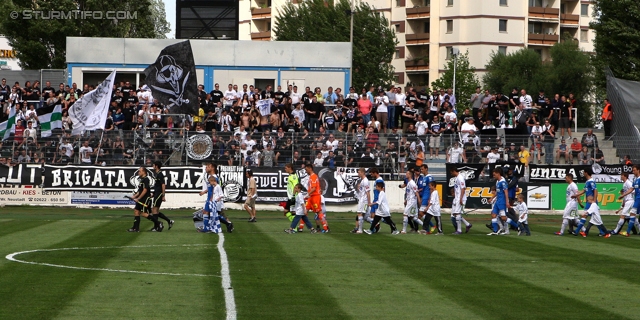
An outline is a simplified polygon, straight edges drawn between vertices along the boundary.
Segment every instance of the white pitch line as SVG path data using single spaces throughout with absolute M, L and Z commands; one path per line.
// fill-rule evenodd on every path
M 229 265 L 226 252 L 224 248 L 224 234 L 219 232 L 219 241 L 217 247 L 220 255 L 221 265 L 222 288 L 224 292 L 226 308 L 226 320 L 236 320 L 237 314 L 233 289 L 231 285 L 231 281 L 229 269 Z
M 202 246 L 206 246 L 209 244 L 195 244 L 191 245 L 157 245 L 135 246 L 120 246 L 98 247 L 76 247 L 66 248 L 44 249 L 40 249 L 17 252 L 12 253 L 5 256 L 6 259 L 11 261 L 28 264 L 70 269 L 78 270 L 101 271 L 124 273 L 129 273 L 153 275 L 184 276 L 207 277 L 221 277 L 216 275 L 196 274 L 167 273 L 157 272 L 128 270 L 101 268 L 92 268 L 71 266 L 38 262 L 28 261 L 17 259 L 16 256 L 23 254 L 39 252 L 47 252 L 73 250 L 92 250 L 109 249 L 132 248 L 164 247 L 179 247 Z

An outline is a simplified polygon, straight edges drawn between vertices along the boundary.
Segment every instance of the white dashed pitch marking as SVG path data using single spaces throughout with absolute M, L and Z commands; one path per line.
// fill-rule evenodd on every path
M 229 265 L 226 252 L 224 248 L 224 234 L 220 232 L 219 237 L 219 241 L 217 246 L 220 256 L 221 266 L 222 288 L 224 292 L 226 308 L 226 320 L 236 320 L 237 316 L 233 287 L 231 285 L 231 281 L 229 269 Z
M 156 245 L 134 246 L 118 246 L 96 247 L 76 247 L 66 248 L 44 249 L 40 249 L 17 252 L 12 253 L 5 256 L 6 259 L 11 261 L 28 264 L 70 269 L 78 270 L 97 271 L 101 271 L 123 273 L 129 273 L 153 275 L 182 276 L 207 277 L 219 277 L 221 276 L 215 275 L 180 273 L 170 273 L 160 272 L 142 271 L 118 269 L 100 268 L 93 268 L 72 266 L 39 262 L 28 261 L 15 258 L 18 256 L 24 254 L 40 252 L 69 251 L 67 250 L 92 250 L 111 249 L 134 248 L 165 247 L 181 247 L 204 246 L 210 246 L 207 244 L 190 244 L 188 245 Z M 228 275 L 228 262 L 227 264 L 227 277 Z M 225 254 L 225 262 L 226 260 L 226 252 Z

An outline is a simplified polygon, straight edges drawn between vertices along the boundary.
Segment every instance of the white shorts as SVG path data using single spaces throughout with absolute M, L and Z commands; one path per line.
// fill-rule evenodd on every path
M 418 208 L 416 203 L 408 203 L 406 207 L 405 205 L 404 213 L 403 214 L 407 216 L 415 216 L 418 212 Z
M 601 217 L 599 213 L 593 213 L 590 218 L 590 220 L 589 222 L 594 225 L 598 226 L 603 224 Z
M 368 208 L 368 203 L 367 205 L 366 201 L 359 201 L 357 205 L 357 212 L 358 214 L 362 214 L 366 213 Z
M 634 200 L 629 200 L 625 202 L 622 210 L 620 214 L 625 216 L 628 217 L 630 216 L 630 212 L 633 206 L 634 202 Z
M 572 219 L 576 217 L 575 213 L 573 213 L 577 211 L 577 202 L 575 201 L 571 201 L 566 204 L 563 214 L 563 219 Z
M 451 213 L 454 214 L 462 214 L 463 212 L 463 205 L 458 201 L 454 200 L 454 202 L 452 205 Z
M 419 208 L 419 212 L 426 212 L 427 208 L 427 206 L 420 206 Z

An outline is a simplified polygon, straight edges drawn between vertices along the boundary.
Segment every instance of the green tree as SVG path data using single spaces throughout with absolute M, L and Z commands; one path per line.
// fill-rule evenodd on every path
M 151 16 L 155 30 L 155 38 L 162 39 L 166 39 L 166 34 L 171 31 L 170 25 L 166 19 L 166 14 L 164 2 L 161 0 L 150 0 L 151 2 L 150 6 Z
M 22 68 L 29 69 L 65 68 L 66 54 L 66 36 L 152 38 L 163 37 L 165 29 L 161 26 L 167 26 L 166 18 L 151 13 L 160 3 L 154 0 L 134 0 L 112 1 L 86 0 L 6 0 L 0 8 L 0 28 L 8 39 L 11 46 L 15 49 Z M 31 18 L 27 18 L 25 10 L 41 11 L 44 17 L 50 17 L 50 11 L 71 12 L 75 10 L 82 11 L 100 11 L 104 15 L 102 19 L 97 19 L 90 17 L 82 19 L 80 14 L 73 14 L 66 18 L 50 19 L 36 18 L 35 12 L 31 14 Z M 129 12 L 129 17 L 134 19 L 109 19 L 105 16 L 107 11 Z
M 594 48 L 596 53 L 594 60 L 596 75 L 596 85 L 601 88 L 606 88 L 606 78 L 604 72 L 605 67 L 609 67 L 616 77 L 631 80 L 640 81 L 640 38 L 640 7 L 637 0 L 593 0 L 594 6 L 595 19 L 590 26 L 595 32 Z
M 371 86 L 387 86 L 393 82 L 394 69 L 391 65 L 397 42 L 395 34 L 389 26 L 389 22 L 383 15 L 379 14 L 368 4 L 360 1 L 354 8 L 353 49 L 352 66 L 353 70 L 352 81 L 352 86 L 359 88 Z M 296 6 L 289 2 L 278 13 L 279 17 L 274 26 L 275 37 L 277 41 L 311 41 L 348 42 L 350 35 L 350 17 L 348 13 L 351 9 L 349 0 L 342 0 L 325 2 L 324 0 L 307 0 Z
M 583 116 L 590 114 L 590 103 L 593 99 L 592 91 L 594 70 L 590 62 L 590 55 L 580 49 L 578 43 L 569 36 L 564 35 L 562 42 L 556 44 L 550 48 L 551 63 L 542 62 L 539 54 L 530 49 L 522 49 L 508 55 L 494 53 L 486 67 L 488 71 L 483 78 L 485 85 L 490 91 L 508 93 L 514 88 L 525 88 L 532 97 L 541 89 L 545 91 L 547 97 L 553 98 L 553 94 L 567 95 L 572 92 L 578 101 L 577 106 L 579 114 L 578 121 L 578 127 L 591 127 L 592 120 L 590 116 Z
M 441 74 L 441 76 L 431 84 L 434 90 L 453 88 L 454 76 L 454 64 L 455 66 L 455 74 L 456 90 L 455 94 L 456 100 L 456 107 L 460 113 L 465 108 L 470 108 L 470 99 L 472 94 L 475 93 L 476 87 L 481 86 L 475 72 L 475 68 L 469 64 L 468 50 L 465 54 L 458 54 L 457 59 L 449 59 L 445 65 L 445 72 Z
M 494 52 L 486 66 L 488 72 L 483 76 L 483 81 L 486 87 L 492 92 L 501 92 L 506 94 L 511 92 L 513 88 L 525 88 L 529 93 L 536 92 L 541 87 L 544 80 L 545 73 L 540 71 L 544 69 L 540 55 L 531 49 L 522 49 L 513 53 L 506 55 Z

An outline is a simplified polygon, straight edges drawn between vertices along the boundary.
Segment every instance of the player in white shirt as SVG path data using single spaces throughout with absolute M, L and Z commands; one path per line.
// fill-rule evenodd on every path
M 583 218 L 590 217 L 590 219 L 585 231 L 579 232 L 583 237 L 587 237 L 590 228 L 595 225 L 600 230 L 600 236 L 603 236 L 608 239 L 611 235 L 607 230 L 602 221 L 600 214 L 600 210 L 598 205 L 593 196 L 589 195 L 586 200 L 590 205 L 588 209 L 586 209 L 582 216 Z
M 633 206 L 634 202 L 634 190 L 632 181 L 629 178 L 629 174 L 625 172 L 621 174 L 621 179 L 623 182 L 623 186 L 621 192 L 621 196 L 617 199 L 622 200 L 621 208 L 616 211 L 616 213 L 620 213 L 620 218 L 616 227 L 614 231 L 611 232 L 612 236 L 618 234 L 622 228 L 625 222 L 630 222 L 630 212 Z M 640 230 L 637 225 L 638 221 L 636 219 L 636 229 Z
M 376 182 L 376 190 L 379 192 L 377 201 L 369 203 L 370 208 L 377 204 L 377 208 L 375 212 L 375 216 L 370 228 L 363 231 L 370 235 L 376 232 L 375 227 L 382 220 L 391 227 L 392 233 L 394 236 L 400 233 L 397 229 L 395 224 L 391 218 L 389 205 L 388 200 L 386 194 L 384 190 L 384 182 Z
M 368 222 L 372 222 L 373 220 L 371 216 L 367 213 L 368 209 L 368 205 L 371 201 L 369 180 L 366 176 L 366 172 L 365 168 L 358 168 L 358 174 L 359 180 L 356 185 L 356 197 L 358 202 L 357 206 L 356 227 L 351 232 L 361 234 L 363 231 L 363 225 L 365 219 Z
M 579 198 L 574 196 L 578 193 L 578 188 L 573 179 L 574 179 L 573 175 L 570 173 L 566 175 L 565 180 L 568 184 L 566 191 L 566 205 L 563 214 L 563 220 L 562 225 L 560 231 L 555 233 L 557 235 L 563 235 L 568 225 L 571 229 L 578 224 L 578 216 L 577 214 Z
M 458 142 L 454 142 L 452 147 L 448 150 L 446 162 L 449 163 L 458 163 L 462 162 L 464 151 L 461 147 L 460 147 Z
M 301 192 L 302 188 L 302 184 L 297 184 L 294 188 L 295 200 L 295 204 L 294 208 L 295 216 L 291 223 L 290 228 L 284 230 L 285 233 L 293 234 L 297 232 L 295 228 L 298 226 L 300 221 L 302 221 L 309 228 L 311 233 L 316 233 L 317 231 L 312 225 L 307 216 L 307 211 L 305 203 L 305 198 L 303 193 Z
M 406 233 L 407 226 L 410 220 L 413 224 L 413 220 L 418 212 L 418 204 L 420 201 L 420 195 L 418 191 L 418 186 L 413 178 L 413 171 L 409 170 L 406 173 L 406 178 L 407 180 L 405 190 L 405 199 L 404 203 L 405 207 L 403 215 L 403 228 L 401 232 L 402 234 Z M 415 229 L 412 225 L 412 230 Z
M 430 198 L 427 206 L 425 219 L 423 223 L 428 225 L 431 221 L 431 218 L 434 218 L 435 222 L 435 226 L 438 231 L 435 235 L 443 235 L 442 225 L 441 218 L 441 212 L 440 199 L 439 194 L 436 188 L 436 182 L 432 180 L 429 184 L 430 192 Z M 426 233 L 430 235 L 430 232 Z
M 460 175 L 456 167 L 452 167 L 450 171 L 451 175 L 454 180 L 454 199 L 452 204 L 451 215 L 451 219 L 454 226 L 456 230 L 453 234 L 462 234 L 461 229 L 463 217 L 462 216 L 465 204 L 467 199 L 466 192 L 466 182 L 464 177 Z M 471 228 L 471 224 L 468 224 L 465 219 L 466 233 Z
M 517 201 L 515 206 L 515 210 L 518 216 L 518 235 L 521 235 L 523 231 L 527 236 L 531 236 L 530 231 L 528 224 L 528 208 L 524 200 L 524 195 L 520 194 L 517 197 Z

